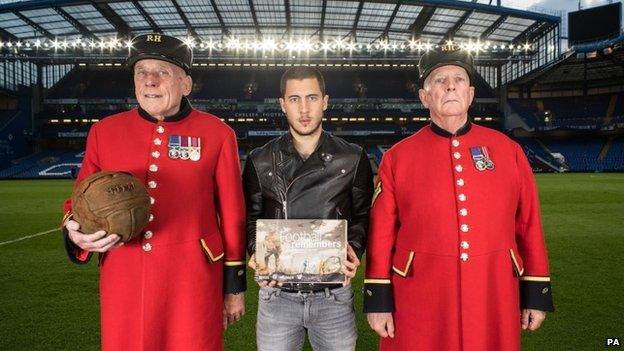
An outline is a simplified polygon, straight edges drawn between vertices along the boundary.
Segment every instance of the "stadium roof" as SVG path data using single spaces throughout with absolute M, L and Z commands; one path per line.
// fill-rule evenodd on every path
M 78 45 L 88 46 L 88 42 L 96 43 L 118 38 L 114 45 L 122 46 L 124 41 L 137 34 L 155 32 L 186 38 L 194 44 L 215 43 L 225 45 L 227 40 L 258 43 L 270 37 L 277 42 L 302 38 L 320 47 L 322 43 L 331 40 L 350 42 L 354 50 L 371 49 L 371 45 L 383 45 L 383 49 L 398 49 L 415 42 L 431 45 L 442 45 L 449 40 L 509 47 L 529 43 L 559 24 L 560 17 L 491 5 L 491 1 L 469 1 L 433 0 L 416 1 L 286 0 L 152 0 L 118 1 L 41 1 L 17 1 L 0 6 L 0 38 L 14 49 L 19 44 L 21 50 L 33 50 L 31 42 L 77 41 Z
M 586 82 L 598 83 L 603 86 L 614 85 L 621 85 L 624 80 L 624 37 L 620 37 L 620 41 L 594 48 L 593 51 L 588 51 L 583 48 L 572 50 L 566 53 L 560 58 L 552 63 L 521 77 L 509 83 L 513 85 L 529 85 L 527 86 L 539 85 L 570 88 L 572 83 L 588 83 Z

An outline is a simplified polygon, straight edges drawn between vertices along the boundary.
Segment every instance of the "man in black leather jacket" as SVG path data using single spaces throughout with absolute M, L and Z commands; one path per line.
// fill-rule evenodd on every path
M 282 75 L 280 105 L 287 118 L 289 129 L 287 133 L 254 150 L 248 155 L 243 174 L 247 213 L 247 228 L 248 250 L 251 255 L 255 253 L 256 219 L 346 219 L 348 223 L 348 258 L 341 270 L 348 278 L 344 286 L 295 285 L 276 287 L 276 282 L 260 282 L 257 334 L 258 350 L 288 350 L 301 349 L 307 331 L 313 350 L 354 350 L 357 336 L 353 306 L 353 293 L 349 282 L 354 276 L 365 248 L 370 206 L 373 190 L 372 172 L 368 158 L 362 147 L 347 142 L 322 130 L 322 118 L 328 102 L 323 78 L 319 71 L 310 67 L 292 67 Z M 253 256 L 249 266 L 256 268 Z

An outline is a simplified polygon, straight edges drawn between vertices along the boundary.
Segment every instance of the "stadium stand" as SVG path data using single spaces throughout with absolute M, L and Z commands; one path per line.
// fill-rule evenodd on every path
M 499 39 L 505 37 L 504 44 L 540 43 L 534 49 L 506 51 L 482 49 L 476 57 L 478 66 L 473 81 L 476 99 L 469 111 L 475 122 L 516 136 L 533 163 L 541 170 L 602 171 L 621 169 L 622 135 L 624 128 L 624 93 L 620 82 L 624 80 L 623 36 L 575 46 L 562 53 L 559 44 L 559 17 L 512 10 L 501 7 L 460 1 L 447 4 L 462 18 L 444 34 L 425 33 L 430 18 L 425 16 L 417 28 L 434 43 L 442 44 L 449 38 L 479 37 L 503 48 Z M 193 69 L 194 86 L 190 97 L 194 107 L 214 113 L 235 128 L 242 150 L 253 148 L 284 132 L 287 127 L 277 100 L 281 74 L 291 62 L 316 65 L 325 75 L 327 92 L 331 97 L 324 124 L 326 130 L 365 146 L 372 161 L 377 165 L 383 153 L 381 145 L 391 145 L 428 124 L 428 112 L 417 98 L 419 83 L 415 63 L 422 52 L 407 49 L 412 43 L 393 40 L 398 34 L 367 28 L 362 36 L 354 35 L 359 45 L 353 53 L 305 53 L 284 51 L 284 42 L 274 57 L 247 47 L 228 51 L 228 40 L 205 33 L 196 36 L 196 65 Z M 134 106 L 132 77 L 124 66 L 125 46 L 119 41 L 116 49 L 102 41 L 93 49 L 78 43 L 83 49 L 60 48 L 49 42 L 55 50 L 39 52 L 55 60 L 31 63 L 41 67 L 43 75 L 37 80 L 35 75 L 6 79 L 0 83 L 10 90 L 21 84 L 35 86 L 41 82 L 40 90 L 31 89 L 29 99 L 42 102 L 34 111 L 33 129 L 23 131 L 14 126 L 12 135 L 20 135 L 23 144 L 34 150 L 53 148 L 61 150 L 51 155 L 40 152 L 31 158 L 18 155 L 0 177 L 34 177 L 47 165 L 75 162 L 68 150 L 82 151 L 86 134 L 93 122 Z M 400 31 L 396 29 L 408 6 L 396 6 L 395 15 L 388 18 L 389 32 Z M 33 29 L 4 39 L 5 43 L 19 39 L 30 43 L 39 38 Z M 241 43 L 257 40 L 256 33 L 249 37 L 235 29 Z M 491 17 L 491 25 L 475 25 L 478 16 Z M 0 127 L 12 118 L 10 112 L 0 112 Z M 525 29 L 509 27 L 508 23 L 533 23 Z M 195 13 L 191 8 L 176 9 L 163 5 L 167 10 Z M 509 123 L 514 112 L 524 123 Z M 28 9 L 31 4 L 23 3 L 8 8 Z M 216 50 L 206 50 L 208 42 L 217 43 Z M 355 35 L 364 30 L 354 23 Z M 376 32 L 369 39 L 366 30 Z M 566 162 L 554 156 L 560 152 Z M 375 5 L 364 0 L 363 7 Z M 19 111 L 30 102 L 23 101 Z M 188 27 L 178 28 L 188 34 Z
M 72 168 L 79 168 L 82 162 L 84 152 L 78 151 L 63 151 L 48 150 L 33 154 L 25 158 L 13 161 L 14 165 L 6 169 L 0 170 L 0 179 L 18 179 L 41 178 L 72 178 Z

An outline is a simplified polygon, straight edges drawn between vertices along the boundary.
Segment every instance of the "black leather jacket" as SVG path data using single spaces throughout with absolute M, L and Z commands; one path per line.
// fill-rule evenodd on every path
M 247 158 L 243 174 L 243 179 L 247 212 L 247 220 L 246 227 L 249 253 L 255 253 L 256 219 L 348 219 L 348 240 L 359 258 L 365 250 L 370 208 L 373 191 L 373 179 L 371 167 L 367 155 L 361 146 L 349 143 L 338 137 L 323 132 L 317 149 L 304 161 L 294 147 L 291 134 L 287 133 L 250 152 Z

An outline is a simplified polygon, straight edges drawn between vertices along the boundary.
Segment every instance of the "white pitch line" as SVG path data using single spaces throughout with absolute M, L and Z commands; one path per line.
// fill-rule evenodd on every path
M 51 233 L 59 230 L 58 228 L 54 228 L 46 231 L 41 232 L 26 236 L 22 237 L 16 239 L 3 242 L 0 242 L 0 246 L 13 243 L 32 238 Z

